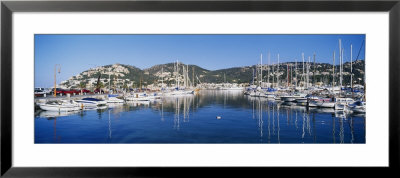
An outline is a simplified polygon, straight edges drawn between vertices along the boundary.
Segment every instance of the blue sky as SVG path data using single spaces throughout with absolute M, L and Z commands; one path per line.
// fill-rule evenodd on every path
M 54 68 L 55 64 L 61 64 L 61 72 L 57 78 L 57 83 L 90 68 L 116 63 L 132 65 L 142 69 L 150 67 L 157 64 L 169 63 L 178 60 L 186 64 L 194 64 L 209 70 L 219 69 L 242 66 L 250 66 L 258 63 L 260 59 L 260 54 L 263 53 L 263 62 L 266 63 L 268 51 L 271 53 L 271 62 L 277 63 L 277 54 L 279 53 L 281 62 L 302 61 L 301 54 L 303 51 L 306 60 L 316 52 L 316 62 L 332 63 L 333 51 L 336 51 L 336 64 L 338 64 L 339 39 L 342 39 L 342 48 L 344 48 L 344 61 L 350 61 L 350 44 L 353 44 L 353 60 L 356 58 L 362 46 L 359 59 L 365 59 L 365 45 L 362 44 L 365 39 L 365 35 L 38 35 L 35 35 L 35 87 L 52 87 L 54 80 Z

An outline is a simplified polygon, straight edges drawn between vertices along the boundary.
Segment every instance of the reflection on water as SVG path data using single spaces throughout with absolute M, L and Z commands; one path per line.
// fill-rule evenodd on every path
M 331 109 L 308 108 L 291 103 L 244 96 L 241 91 L 205 90 L 196 95 L 192 95 L 176 97 L 166 97 L 160 100 L 152 101 L 129 102 L 122 104 L 115 103 L 105 109 L 88 111 L 64 112 L 53 112 L 43 111 L 35 113 L 35 143 L 365 143 L 365 115 L 351 115 Z

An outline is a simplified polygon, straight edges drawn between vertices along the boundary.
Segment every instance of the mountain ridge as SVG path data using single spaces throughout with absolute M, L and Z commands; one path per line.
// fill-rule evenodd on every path
M 61 88 L 93 88 L 99 77 L 103 87 L 109 87 L 136 88 L 140 86 L 157 85 L 162 82 L 169 86 L 174 85 L 176 78 L 176 74 L 174 70 L 176 63 L 158 64 L 148 68 L 142 69 L 132 65 L 115 63 L 86 70 L 60 83 Z M 223 69 L 213 70 L 209 70 L 193 64 L 186 64 L 179 62 L 179 81 L 182 82 L 184 78 L 183 71 L 187 71 L 188 82 L 192 84 L 194 79 L 196 84 L 201 83 L 251 83 L 253 74 L 256 75 L 256 65 L 250 66 L 234 67 Z M 296 75 L 294 71 L 296 66 L 294 62 L 286 62 L 279 65 L 279 73 L 277 69 L 277 65 L 270 66 L 270 72 L 269 81 L 276 79 L 276 74 L 280 74 L 278 79 L 282 82 L 286 80 L 288 68 L 292 79 Z M 315 69 L 316 73 L 315 78 L 316 82 L 320 82 L 329 83 L 332 79 L 332 64 L 324 63 L 315 63 Z M 353 62 L 353 80 L 360 84 L 364 83 L 365 60 L 357 60 Z M 350 79 L 350 62 L 343 63 L 343 83 L 349 83 Z M 297 72 L 298 80 L 300 80 L 302 73 L 302 62 L 297 62 Z M 264 65 L 263 76 L 263 82 L 268 80 L 267 74 L 268 70 L 267 65 Z M 313 74 L 314 68 L 313 63 L 309 63 L 309 72 Z M 339 65 L 335 65 L 335 72 L 337 76 L 339 72 Z M 310 76 L 311 81 L 314 78 Z M 272 67 L 274 67 L 274 74 L 273 72 Z

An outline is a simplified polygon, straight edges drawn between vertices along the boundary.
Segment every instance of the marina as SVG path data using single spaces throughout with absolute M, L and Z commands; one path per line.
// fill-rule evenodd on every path
M 288 143 L 366 143 L 366 115 L 365 60 L 361 58 L 360 54 L 364 55 L 363 48 L 366 36 L 360 35 L 350 35 L 343 40 L 340 38 L 323 52 L 321 59 L 318 52 L 296 53 L 294 59 L 283 53 L 259 53 L 257 63 L 245 66 L 208 70 L 196 64 L 190 64 L 181 60 L 170 60 L 170 63 L 157 63 L 150 67 L 141 69 L 132 65 L 118 63 L 92 67 L 66 79 L 60 80 L 62 64 L 54 64 L 52 88 L 36 87 L 34 91 L 35 121 L 35 143 L 200 143 L 269 143 L 273 144 Z M 353 45 L 348 39 L 357 39 L 357 50 L 353 50 Z M 260 34 L 260 38 L 271 38 Z M 193 35 L 193 39 L 200 36 Z M 238 38 L 234 34 L 231 38 Z M 300 57 L 299 62 L 296 57 Z

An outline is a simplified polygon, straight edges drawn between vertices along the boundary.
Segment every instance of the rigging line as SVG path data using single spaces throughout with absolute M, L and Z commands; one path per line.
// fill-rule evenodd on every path
M 364 39 L 360 47 L 358 54 L 356 58 L 356 62 L 357 61 L 360 54 L 362 48 L 364 44 L 365 40 Z

